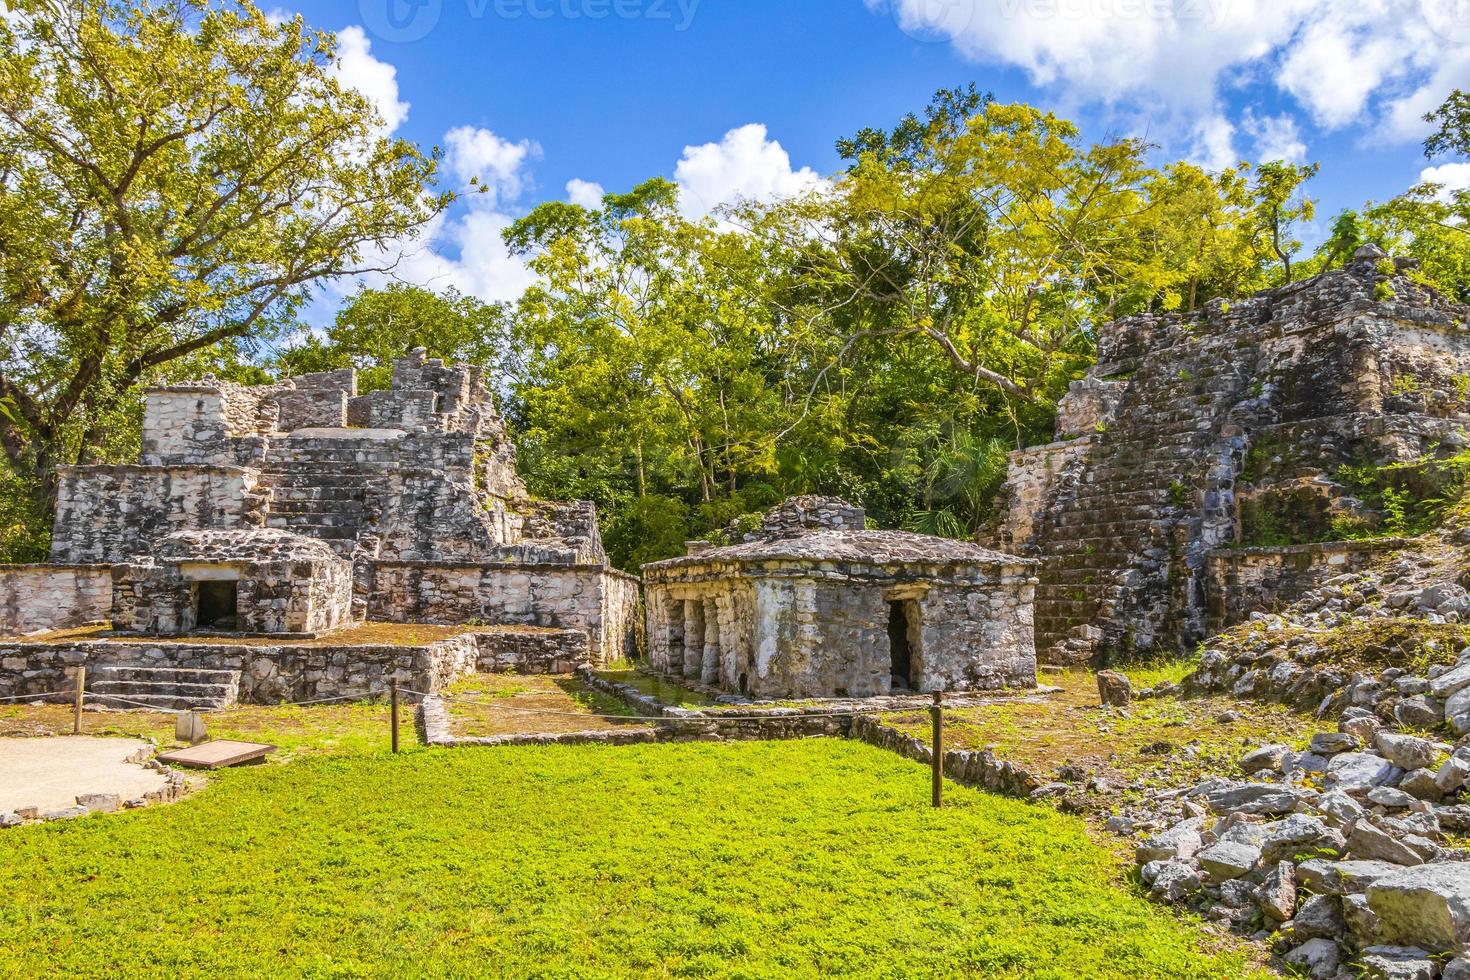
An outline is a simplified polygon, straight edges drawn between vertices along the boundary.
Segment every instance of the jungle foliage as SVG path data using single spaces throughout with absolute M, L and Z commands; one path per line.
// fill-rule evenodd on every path
M 246 0 L 17 0 L 0 37 L 0 443 L 5 447 L 0 557 L 26 560 L 43 554 L 56 466 L 127 458 L 135 450 L 140 386 L 210 372 L 239 380 L 355 365 L 366 389 L 388 383 L 380 362 L 414 348 L 481 364 L 498 390 L 534 494 L 596 501 L 613 560 L 626 567 L 669 555 L 794 493 L 833 493 L 863 502 L 879 523 L 956 536 L 975 535 L 990 519 L 1010 450 L 1050 438 L 1055 401 L 1092 361 L 1098 325 L 1136 312 L 1186 310 L 1321 272 L 1369 241 L 1420 259 L 1422 280 L 1467 299 L 1466 195 L 1428 186 L 1335 218 L 1328 242 L 1307 254 L 1299 230 L 1315 209 L 1304 189 L 1317 167 L 1265 161 L 1209 172 L 1187 162 L 1158 163 L 1156 149 L 1132 137 L 1091 142 L 1072 122 L 1028 105 L 1000 103 L 971 87 L 940 92 L 924 110 L 837 141 L 844 169 L 803 197 L 737 203 L 700 218 L 681 206 L 676 185 L 657 177 L 590 207 L 552 201 L 530 210 L 505 233 L 536 279 L 514 304 L 405 285 L 360 289 L 325 330 L 308 330 L 297 318 L 314 285 L 385 265 L 385 247 L 411 236 L 450 203 L 434 186 L 437 155 L 382 136 L 372 105 L 332 78 L 333 37 L 265 16 Z M 1432 152 L 1464 154 L 1463 95 L 1439 113 Z

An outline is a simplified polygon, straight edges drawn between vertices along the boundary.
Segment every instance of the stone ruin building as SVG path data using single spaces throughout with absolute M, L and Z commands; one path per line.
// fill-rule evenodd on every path
M 1372 527 L 1384 518 L 1339 479 L 1345 467 L 1408 463 L 1407 474 L 1430 460 L 1463 451 L 1470 414 L 1470 309 L 1432 293 L 1403 275 L 1412 264 L 1366 246 L 1346 268 L 1234 302 L 1215 301 L 1196 313 L 1137 316 L 1106 325 L 1098 340 L 1098 363 L 1060 404 L 1056 442 L 1013 454 L 994 546 L 1040 560 L 1035 616 L 1037 648 L 1044 662 L 1073 663 L 1189 649 L 1206 636 L 1262 610 L 1283 606 L 1327 578 L 1358 569 L 1392 541 L 1342 539 L 1342 527 Z
M 142 636 L 235 632 L 303 639 L 366 621 L 503 627 L 491 659 L 530 642 L 535 629 L 555 634 L 547 657 L 563 665 L 600 664 L 638 651 L 638 581 L 608 566 L 592 504 L 533 501 L 515 469 L 515 454 L 478 369 L 428 359 L 418 351 L 394 363 L 390 388 L 358 395 L 354 370 L 331 371 L 252 388 L 214 379 L 146 391 L 141 460 L 135 465 L 78 466 L 62 471 L 49 564 L 0 568 L 0 630 L 11 636 L 99 622 Z M 45 681 L 41 651 L 0 652 L 0 691 Z M 93 644 L 69 662 L 125 660 L 139 652 L 117 643 Z M 315 682 L 353 671 L 335 663 Z M 191 668 L 182 654 L 171 667 Z M 303 691 L 300 677 L 285 687 Z M 420 664 L 415 676 L 435 673 Z
M 898 693 L 1036 686 L 1036 664 L 1032 631 L 1033 561 L 991 551 L 973 543 L 893 531 L 868 530 L 863 509 L 837 500 L 807 497 L 790 500 L 769 514 L 760 530 L 727 548 L 694 542 L 687 556 L 644 566 L 650 667 L 732 692 L 759 697 L 860 697 Z

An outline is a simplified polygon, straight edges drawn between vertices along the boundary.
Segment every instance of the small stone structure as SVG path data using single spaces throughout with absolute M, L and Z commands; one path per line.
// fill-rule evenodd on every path
M 865 697 L 901 691 L 979 690 L 1036 684 L 1031 606 L 1033 594 L 1032 561 L 988 550 L 971 543 L 900 532 L 867 530 L 862 508 L 826 498 L 794 498 L 770 513 L 760 531 L 727 548 L 694 542 L 688 556 L 644 566 L 650 667 L 755 697 Z
M 1260 606 L 1219 592 L 1246 584 L 1269 606 L 1289 603 L 1322 579 L 1358 567 L 1382 546 L 1373 541 L 1341 542 L 1328 549 L 1282 550 L 1331 542 L 1344 522 L 1370 527 L 1383 518 L 1336 478 L 1343 467 L 1412 464 L 1456 453 L 1470 442 L 1470 309 L 1427 290 L 1405 275 L 1412 265 L 1367 246 L 1345 268 L 1235 302 L 1216 301 L 1193 313 L 1137 316 L 1106 325 L 1098 338 L 1098 365 L 1061 401 L 1056 443 L 1014 453 L 993 546 L 1041 560 L 1036 603 L 1037 648 L 1043 660 L 1065 664 L 1189 649 L 1213 630 L 1240 620 Z M 1242 556 L 1222 549 L 1251 548 Z
M 329 371 L 253 387 L 212 379 L 146 391 L 140 463 L 66 468 L 61 472 L 50 565 L 0 567 L 0 632 L 14 636 L 108 620 L 120 631 L 167 635 L 203 629 L 279 635 L 319 634 L 363 621 L 517 627 L 578 632 L 584 649 L 570 664 L 597 664 L 638 653 L 641 629 L 637 580 L 608 565 L 593 504 L 533 501 L 516 471 L 515 454 L 478 368 L 433 360 L 418 351 L 394 362 L 390 388 L 359 395 L 355 370 Z M 567 661 L 565 643 L 558 642 L 556 661 Z
M 203 630 L 270 634 L 317 633 L 341 628 L 352 622 L 353 567 L 324 542 L 281 531 L 264 529 L 247 531 L 180 531 L 163 539 L 156 555 L 113 567 L 113 629 L 163 635 Z

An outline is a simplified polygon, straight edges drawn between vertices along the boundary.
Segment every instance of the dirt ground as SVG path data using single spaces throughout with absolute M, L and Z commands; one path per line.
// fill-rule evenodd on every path
M 1302 749 L 1318 731 L 1334 730 L 1332 726 L 1283 706 L 1240 701 L 1226 697 L 1194 698 L 1168 697 L 1136 701 L 1127 708 L 1101 708 L 1094 673 L 1081 671 L 1043 677 L 1043 682 L 1059 686 L 1062 690 L 1042 700 L 1025 700 L 944 711 L 946 748 L 971 750 L 992 747 L 999 757 L 1019 763 L 1043 779 L 1057 778 L 1064 767 L 1091 777 L 1103 785 L 1091 797 L 1098 810 L 1106 810 L 1146 787 L 1181 786 L 1214 773 L 1232 771 L 1241 754 L 1267 743 L 1281 742 Z M 927 741 L 931 723 L 927 713 L 907 712 L 885 716 L 888 722 Z M 1134 680 L 1135 691 L 1156 679 L 1143 672 Z
M 0 738 L 0 812 L 13 811 L 23 807 L 36 807 L 43 811 L 64 809 L 75 805 L 77 796 L 84 794 L 115 794 L 123 801 L 140 798 L 168 785 L 163 774 L 126 760 L 140 752 L 151 751 L 151 746 L 144 740 L 85 736 L 66 736 L 50 738 Z

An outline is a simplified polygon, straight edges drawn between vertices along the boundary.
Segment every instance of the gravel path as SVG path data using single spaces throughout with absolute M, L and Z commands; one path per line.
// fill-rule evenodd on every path
M 167 786 L 166 776 L 127 760 L 140 751 L 152 749 L 149 743 L 137 739 L 69 736 L 36 738 L 0 738 L 0 813 L 34 805 L 43 811 L 61 809 L 75 805 L 77 796 L 83 794 L 115 794 L 123 800 L 135 799 Z

